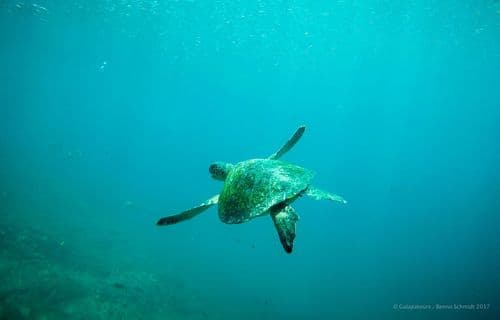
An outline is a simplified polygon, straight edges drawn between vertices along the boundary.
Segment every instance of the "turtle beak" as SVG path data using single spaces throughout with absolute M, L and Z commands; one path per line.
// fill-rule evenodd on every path
M 224 181 L 225 177 L 224 177 L 219 174 L 212 174 L 211 177 L 216 180 L 220 181 Z
M 217 180 L 221 180 L 222 167 L 217 163 L 213 163 L 215 164 L 210 165 L 209 169 L 209 173 L 210 173 L 212 178 Z
M 209 166 L 209 171 L 213 178 L 217 180 L 224 181 L 229 172 L 233 166 L 231 164 L 223 162 L 216 162 Z

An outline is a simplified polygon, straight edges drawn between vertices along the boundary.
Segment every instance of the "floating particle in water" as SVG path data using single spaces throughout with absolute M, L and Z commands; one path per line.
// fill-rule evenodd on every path
M 117 282 L 115 282 L 111 285 L 115 288 L 124 290 L 128 288 L 127 287 L 125 284 Z
M 234 237 L 233 240 L 235 243 L 241 243 L 241 239 L 240 238 Z
M 48 13 L 48 10 L 44 7 L 40 5 L 36 4 L 32 4 L 32 7 L 35 12 L 40 14 L 44 14 Z
M 135 207 L 135 203 L 133 201 L 127 200 L 123 202 L 123 206 L 129 208 L 133 208 Z
M 102 71 L 106 68 L 108 64 L 107 61 L 103 61 L 99 67 L 99 70 Z
M 83 155 L 81 150 L 79 149 L 74 149 L 76 150 L 71 150 L 67 152 L 67 158 L 72 159 L 78 159 L 82 158 Z
M 27 4 L 23 2 L 19 2 L 15 4 L 15 8 L 17 8 L 18 12 L 21 12 L 28 15 L 37 17 L 42 21 L 47 22 L 46 18 L 49 14 L 49 10 L 45 7 L 34 3 L 32 4 Z

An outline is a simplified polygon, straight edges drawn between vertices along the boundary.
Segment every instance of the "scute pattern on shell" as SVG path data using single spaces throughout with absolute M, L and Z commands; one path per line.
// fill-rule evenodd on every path
M 225 180 L 224 186 L 219 198 L 219 216 L 222 221 L 226 223 L 241 223 L 267 213 L 270 207 L 287 199 L 292 198 L 307 188 L 314 175 L 312 171 L 301 167 L 278 160 L 264 159 L 253 159 L 236 164 Z

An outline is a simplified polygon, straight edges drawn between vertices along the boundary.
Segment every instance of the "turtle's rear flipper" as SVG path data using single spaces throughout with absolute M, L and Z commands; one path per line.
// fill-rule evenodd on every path
M 161 218 L 155 223 L 159 226 L 171 225 L 183 221 L 190 219 L 199 214 L 218 202 L 219 195 L 216 195 L 198 206 L 192 208 L 178 214 L 173 215 Z
M 293 242 L 295 238 L 296 234 L 296 223 L 299 218 L 294 209 L 289 205 L 281 208 L 276 211 L 271 210 L 271 216 L 278 233 L 280 241 L 284 248 L 287 253 L 291 253 L 293 248 Z
M 311 186 L 310 185 L 306 191 L 305 190 L 305 195 L 309 196 L 317 200 L 328 200 L 335 201 L 343 203 L 347 203 L 347 201 L 342 197 L 338 195 L 330 193 L 326 191 L 321 190 Z

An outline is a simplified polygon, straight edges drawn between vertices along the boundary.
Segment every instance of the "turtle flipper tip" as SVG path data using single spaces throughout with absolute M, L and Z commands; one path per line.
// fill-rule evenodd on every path
M 167 220 L 170 220 L 166 217 L 162 218 L 160 218 L 156 223 L 157 226 L 162 226 L 172 224 Z

